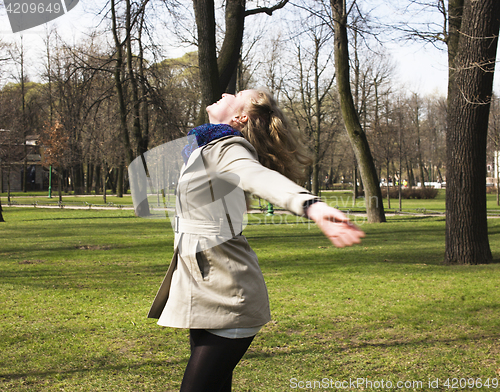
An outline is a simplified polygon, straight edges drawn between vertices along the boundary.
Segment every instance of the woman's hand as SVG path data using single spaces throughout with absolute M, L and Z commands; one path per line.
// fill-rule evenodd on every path
M 354 225 L 353 225 L 345 214 L 323 202 L 317 202 L 307 207 L 307 217 L 311 219 L 315 222 L 325 235 L 337 247 L 341 247 L 350 246 L 361 242 L 361 238 L 365 236 L 364 232 Z

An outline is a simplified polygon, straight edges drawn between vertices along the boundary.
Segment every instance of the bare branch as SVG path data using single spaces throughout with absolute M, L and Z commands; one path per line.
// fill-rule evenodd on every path
M 284 7 L 288 2 L 290 0 L 281 0 L 280 2 L 272 7 L 260 7 L 250 10 L 246 10 L 245 13 L 245 17 L 247 16 L 256 14 L 261 13 L 265 13 L 270 16 L 271 16 L 273 12 Z

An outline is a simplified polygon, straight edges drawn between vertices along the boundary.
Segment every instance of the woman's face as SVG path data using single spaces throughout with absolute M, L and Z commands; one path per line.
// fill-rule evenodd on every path
M 242 120 L 242 118 L 244 123 L 244 111 L 246 107 L 251 101 L 252 99 L 256 98 L 256 92 L 253 90 L 244 90 L 235 95 L 223 93 L 220 100 L 206 108 L 209 117 L 210 123 L 217 124 L 228 124 L 233 126 Z

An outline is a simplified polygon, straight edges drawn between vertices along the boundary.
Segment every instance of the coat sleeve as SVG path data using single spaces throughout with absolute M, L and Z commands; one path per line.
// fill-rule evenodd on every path
M 304 203 L 308 200 L 317 199 L 317 197 L 304 188 L 298 185 L 286 177 L 275 171 L 265 167 L 258 161 L 256 152 L 252 145 L 242 137 L 227 137 L 215 143 L 207 145 L 203 152 L 204 156 L 210 167 L 209 170 L 221 173 L 229 173 L 236 174 L 240 180 L 239 186 L 245 191 L 264 199 L 273 204 L 280 206 L 293 213 L 300 216 L 304 216 Z

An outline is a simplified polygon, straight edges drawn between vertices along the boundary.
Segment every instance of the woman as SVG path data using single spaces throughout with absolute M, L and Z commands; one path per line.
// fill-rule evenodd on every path
M 322 202 L 315 196 L 292 181 L 300 176 L 300 166 L 309 160 L 300 151 L 298 142 L 273 98 L 266 91 L 246 90 L 234 95 L 224 93 L 219 101 L 207 107 L 210 123 L 191 130 L 189 134 L 194 140 L 183 149 L 184 165 L 180 174 L 176 205 L 174 255 L 166 276 L 147 317 L 159 318 L 158 325 L 190 329 L 191 355 L 182 381 L 181 392 L 231 391 L 232 372 L 261 327 L 271 319 L 266 286 L 256 256 L 241 233 L 246 206 L 243 191 L 257 195 L 294 213 L 312 219 L 336 246 L 341 247 L 359 243 L 364 233 L 350 223 L 344 214 Z

